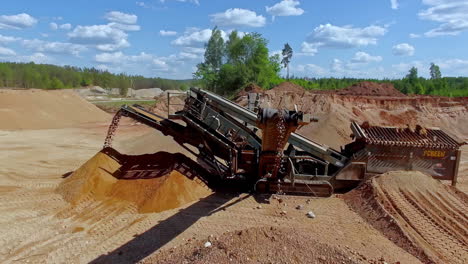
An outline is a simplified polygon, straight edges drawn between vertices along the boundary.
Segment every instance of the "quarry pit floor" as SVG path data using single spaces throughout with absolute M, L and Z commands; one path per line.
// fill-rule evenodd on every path
M 347 258 L 345 263 L 419 263 L 418 259 L 391 241 L 348 206 L 339 195 L 324 199 L 314 199 L 303 197 L 282 196 L 278 199 L 246 194 L 212 194 L 179 208 L 157 213 L 139 214 L 135 207 L 128 204 L 109 201 L 85 200 L 76 205 L 69 204 L 55 191 L 65 176 L 76 169 L 100 149 L 107 129 L 107 123 L 96 123 L 73 128 L 33 130 L 0 130 L 0 144 L 3 150 L 0 154 L 0 229 L 0 263 L 111 263 L 160 262 L 158 255 L 182 248 L 187 244 L 204 248 L 204 243 L 229 233 L 254 228 L 275 227 L 299 230 L 318 243 L 326 244 L 343 253 Z M 128 123 L 123 125 L 118 133 L 121 146 L 151 131 L 140 125 Z M 159 150 L 177 151 L 171 139 L 153 131 Z M 468 151 L 464 149 L 465 157 L 461 167 L 460 187 L 466 189 L 467 168 L 466 155 Z M 325 263 L 333 263 L 324 252 L 319 258 Z M 311 219 L 305 216 L 308 211 L 313 211 L 317 218 Z M 237 262 L 250 263 L 247 259 L 236 259 Z M 281 241 L 270 242 L 281 245 Z M 295 208 L 299 205 L 303 207 L 299 210 Z

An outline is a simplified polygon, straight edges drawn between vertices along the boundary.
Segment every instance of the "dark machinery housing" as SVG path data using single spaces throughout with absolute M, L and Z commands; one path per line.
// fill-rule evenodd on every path
M 106 139 L 105 147 L 109 147 L 121 116 L 129 117 L 156 129 L 167 135 L 172 136 L 176 142 L 191 152 L 195 157 L 212 185 L 227 186 L 239 186 L 261 192 L 280 192 L 320 196 L 330 196 L 334 190 L 353 187 L 370 176 L 393 170 L 418 170 L 429 174 L 439 179 L 456 181 L 460 153 L 459 148 L 461 144 L 452 137 L 438 129 L 424 129 L 418 126 L 414 130 L 371 126 L 365 123 L 361 126 L 354 122 L 351 125 L 354 141 L 338 151 L 313 141 L 293 132 L 301 126 L 316 120 L 301 111 L 289 111 L 281 109 L 259 108 L 254 112 L 210 92 L 193 88 L 188 91 L 183 110 L 170 114 L 165 118 L 145 110 L 139 106 L 123 106 L 115 116 Z M 124 179 L 138 178 L 138 174 L 133 176 Z M 168 105 L 171 98 L 168 94 Z

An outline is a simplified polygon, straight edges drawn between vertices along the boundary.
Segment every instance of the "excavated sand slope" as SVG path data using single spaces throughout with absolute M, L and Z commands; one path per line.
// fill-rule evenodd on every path
M 294 109 L 295 107 L 318 118 L 318 122 L 309 124 L 301 128 L 298 132 L 303 135 L 313 140 L 337 149 L 341 146 L 350 142 L 351 131 L 350 126 L 351 121 L 355 120 L 359 122 L 368 121 L 373 125 L 390 126 L 402 126 L 419 124 L 425 127 L 438 127 L 457 136 L 462 140 L 468 140 L 468 98 L 429 97 L 393 96 L 371 96 L 341 95 L 328 93 L 314 93 L 304 90 L 300 86 L 294 85 L 281 84 L 280 86 L 264 92 L 261 98 L 260 106 L 277 108 Z M 247 96 L 241 96 L 235 101 L 241 105 L 247 105 Z
M 34 89 L 26 90 L 14 90 L 0 89 L 0 130 L 64 128 L 71 127 L 84 123 L 101 122 L 107 122 L 110 116 L 82 98 L 72 91 L 68 90 L 47 91 Z
M 127 202 L 132 204 L 137 207 L 140 213 L 158 212 L 179 207 L 185 204 L 199 199 L 211 194 L 209 188 L 203 185 L 198 181 L 189 179 L 177 171 L 173 171 L 160 177 L 151 179 L 125 180 L 116 178 L 112 175 L 122 166 L 117 161 L 105 153 L 99 152 L 84 164 L 71 175 L 61 183 L 57 190 L 67 201 L 73 204 L 77 204 L 91 197 L 97 200 L 110 200 L 113 202 Z
M 419 172 L 398 171 L 387 173 L 373 179 L 366 185 L 345 195 L 348 204 L 386 234 L 392 240 L 425 262 L 432 261 L 439 263 L 468 263 L 468 218 L 466 214 L 468 210 L 468 200 L 466 195 L 430 177 Z

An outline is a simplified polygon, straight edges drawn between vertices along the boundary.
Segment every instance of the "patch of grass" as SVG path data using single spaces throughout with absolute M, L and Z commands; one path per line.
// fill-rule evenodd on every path
M 157 100 L 124 100 L 120 101 L 102 102 L 91 102 L 101 109 L 105 111 L 110 113 L 114 113 L 118 111 L 123 105 L 130 105 L 137 104 L 142 106 L 147 109 L 156 104 Z
M 93 102 L 95 105 L 111 107 L 119 107 L 126 104 L 127 105 L 129 105 L 138 104 L 143 106 L 148 105 L 152 105 L 156 104 L 157 101 L 155 100 L 131 100 L 125 101 L 127 100 L 123 100 L 121 101 L 103 102 Z

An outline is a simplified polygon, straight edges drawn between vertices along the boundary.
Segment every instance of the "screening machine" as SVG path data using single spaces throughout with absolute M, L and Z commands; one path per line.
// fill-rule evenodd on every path
M 121 116 L 126 116 L 160 131 L 191 152 L 196 159 L 196 166 L 178 166 L 190 171 L 213 188 L 233 187 L 260 192 L 281 192 L 294 194 L 320 196 L 329 196 L 336 190 L 353 188 L 366 179 L 374 175 L 393 170 L 419 170 L 441 180 L 451 180 L 455 185 L 457 176 L 461 144 L 456 139 L 439 129 L 426 129 L 419 126 L 413 129 L 407 128 L 380 127 L 352 122 L 351 126 L 353 142 L 342 147 L 340 151 L 327 147 L 295 133 L 299 127 L 318 120 L 300 111 L 257 107 L 255 100 L 249 100 L 252 104 L 249 110 L 213 93 L 192 87 L 187 93 L 183 110 L 170 114 L 166 118 L 150 112 L 138 105 L 124 106 L 117 112 L 110 126 L 104 147 L 109 150 Z M 128 179 L 147 178 L 148 172 L 133 170 L 127 164 L 125 173 L 120 174 L 119 178 Z M 259 98 L 255 94 L 250 94 L 251 98 Z M 171 97 L 168 93 L 168 107 Z

